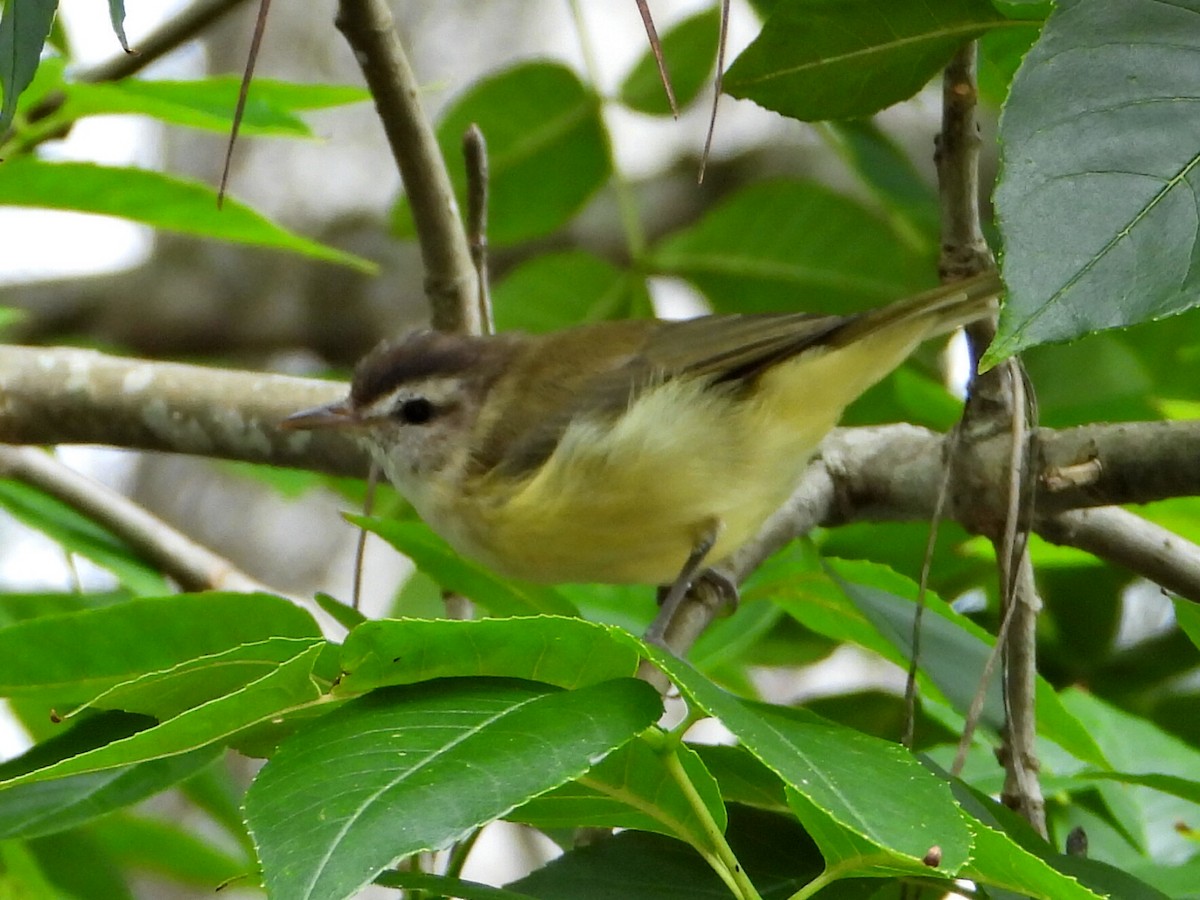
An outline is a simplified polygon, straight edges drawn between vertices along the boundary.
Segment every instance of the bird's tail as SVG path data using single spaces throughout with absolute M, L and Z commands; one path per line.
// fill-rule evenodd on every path
M 927 327 L 920 340 L 943 334 L 986 316 L 995 309 L 995 301 L 1005 288 L 998 274 L 994 269 L 969 278 L 940 286 L 859 316 L 838 331 L 831 342 L 843 345 L 859 340 L 870 334 L 904 324 L 924 321 Z

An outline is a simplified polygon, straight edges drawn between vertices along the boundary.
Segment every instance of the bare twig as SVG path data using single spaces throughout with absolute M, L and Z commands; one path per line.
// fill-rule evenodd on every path
M 227 142 L 217 196 L 218 209 L 222 208 L 235 146 L 243 117 L 257 59 L 262 43 L 271 0 L 259 0 L 259 8 L 256 18 L 247 60 L 240 84 L 229 137 Z
M 119 493 L 68 468 L 43 451 L 33 448 L 0 445 L 0 476 L 14 478 L 39 488 L 103 525 L 130 545 L 135 551 L 175 580 L 186 590 L 270 591 L 271 589 L 239 570 L 231 563 L 177 531 Z
M 439 330 L 480 333 L 477 278 L 458 213 L 451 182 L 432 129 L 421 105 L 419 85 L 405 54 L 385 0 L 339 0 L 336 24 L 348 41 L 364 73 L 400 171 L 415 223 L 426 274 L 426 294 L 430 304 L 432 325 Z
M 697 179 L 698 183 L 703 183 L 708 159 L 710 155 L 719 103 L 719 99 L 723 89 L 723 79 L 730 10 L 730 0 L 722 0 L 721 9 L 720 28 L 718 38 L 718 51 L 714 81 L 714 91 L 712 107 Z
M 488 269 L 488 241 L 487 236 L 488 214 L 489 166 L 485 136 L 476 124 L 471 124 L 464 135 L 463 147 L 467 179 L 467 233 L 472 259 L 478 278 L 478 300 L 480 324 L 483 333 L 490 334 L 495 330 L 491 302 Z

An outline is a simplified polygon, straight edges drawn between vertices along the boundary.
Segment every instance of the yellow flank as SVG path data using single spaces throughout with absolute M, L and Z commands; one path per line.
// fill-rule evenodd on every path
M 495 485 L 469 484 L 452 487 L 454 516 L 431 496 L 422 514 L 461 551 L 512 577 L 547 582 L 670 583 L 676 579 L 689 553 L 715 520 L 722 526 L 708 563 L 716 566 L 750 538 L 791 493 L 823 436 L 836 424 L 847 405 L 901 363 L 930 330 L 931 317 L 920 316 L 887 325 L 846 345 L 815 348 L 767 370 L 757 381 L 735 393 L 709 386 L 706 380 L 676 378 L 643 392 L 613 425 L 584 420 L 571 423 L 552 456 L 531 477 L 497 493 Z M 470 512 L 461 509 L 464 500 L 476 508 Z

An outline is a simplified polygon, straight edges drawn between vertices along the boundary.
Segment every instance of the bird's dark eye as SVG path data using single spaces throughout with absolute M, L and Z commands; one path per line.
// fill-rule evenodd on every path
M 435 411 L 434 405 L 427 399 L 418 397 L 403 400 L 396 405 L 393 414 L 395 418 L 406 424 L 418 425 L 425 424 L 433 418 Z

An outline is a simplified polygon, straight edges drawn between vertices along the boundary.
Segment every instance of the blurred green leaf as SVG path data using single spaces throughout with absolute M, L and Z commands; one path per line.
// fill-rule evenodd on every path
M 960 45 L 1007 21 L 998 15 L 987 0 L 943 0 L 935 5 L 918 0 L 783 0 L 775 4 L 759 35 L 734 62 L 724 78 L 725 91 L 791 117 L 809 121 L 867 116 L 914 95 L 943 68 Z
M 564 251 L 535 257 L 516 268 L 491 291 L 497 331 L 521 330 L 533 333 L 547 332 L 586 322 L 612 318 L 628 311 L 630 276 L 600 258 L 583 251 Z
M 156 569 L 145 562 L 123 541 L 101 526 L 61 501 L 27 484 L 10 480 L 0 480 L 0 506 L 15 518 L 53 539 L 69 552 L 76 553 L 113 573 L 121 583 L 137 594 L 148 595 L 164 594 L 168 589 L 165 579 Z
M 1192 111 L 1196 92 L 1194 73 L 1200 6 L 1193 2 L 1163 4 L 1150 0 L 1105 4 L 1060 0 L 1016 77 L 1002 120 L 1003 172 L 995 198 L 1005 244 L 1004 278 L 1009 290 L 1001 315 L 1000 330 L 985 359 L 994 362 L 1027 347 L 1174 314 L 1198 304 L 1200 277 L 1192 254 L 1197 241 L 1195 172 L 1197 137 Z
M 7 129 L 16 110 L 18 98 L 32 80 L 37 69 L 44 44 L 50 32 L 58 4 L 57 0 L 9 0 L 0 11 L 0 91 L 3 95 L 3 102 L 0 106 L 0 135 Z
M 126 814 L 121 814 L 108 819 L 92 830 L 92 836 L 118 863 L 130 869 L 165 877 L 178 884 L 195 885 L 216 893 L 229 881 L 240 885 L 239 877 L 252 876 L 254 864 L 247 858 L 229 853 L 219 844 L 197 833 L 186 823 Z
M 68 121 L 91 115 L 140 114 L 171 124 L 225 133 L 230 129 L 240 87 L 240 77 L 223 76 L 190 81 L 160 81 L 129 79 L 113 82 L 68 82 L 65 87 L 66 104 L 55 116 Z M 302 110 L 319 109 L 369 100 L 370 94 L 359 87 L 309 84 L 302 85 L 256 78 L 249 93 L 240 127 L 241 134 L 311 137 L 311 130 L 295 113 Z
M 811 183 L 780 180 L 761 183 L 744 188 L 715 207 L 696 225 L 668 237 L 651 252 L 650 262 L 656 273 L 684 277 L 705 293 L 717 312 L 744 313 L 797 310 L 828 313 L 847 313 L 882 304 L 930 285 L 933 269 L 927 257 L 905 249 L 889 226 L 851 200 Z
M 448 679 L 377 691 L 355 700 L 285 742 L 259 774 L 246 796 L 246 816 L 260 854 L 267 891 L 278 897 L 346 897 L 394 862 L 417 851 L 443 848 L 522 803 L 584 773 L 602 757 L 653 723 L 662 712 L 660 698 L 646 683 L 626 678 L 570 691 L 508 679 Z
M 369 261 L 310 240 L 283 229 L 249 207 L 227 197 L 218 210 L 214 188 L 144 169 L 101 166 L 82 162 L 50 163 L 28 157 L 13 157 L 0 165 L 0 206 L 36 207 L 115 216 L 166 230 L 298 253 L 313 258 L 345 265 L 371 274 L 376 266 Z
M 694 101 L 714 71 L 720 25 L 720 10 L 713 6 L 678 23 L 661 34 L 661 48 L 665 65 L 680 111 Z M 664 116 L 672 113 L 653 52 L 648 48 L 623 81 L 616 95 L 623 104 L 637 111 L 651 115 Z
M 484 567 L 459 556 L 423 522 L 387 520 L 346 514 L 348 520 L 376 534 L 412 560 L 419 569 L 432 577 L 445 589 L 465 596 L 497 615 L 527 615 L 539 613 L 570 616 L 579 614 L 569 600 L 554 588 L 520 583 L 499 578 Z
M 547 62 L 526 62 L 476 83 L 450 106 L 437 129 L 438 141 L 448 166 L 460 209 L 465 209 L 465 166 L 461 146 L 463 135 L 471 123 L 479 126 L 487 143 L 489 162 L 489 242 L 500 247 L 546 235 L 568 221 L 605 182 L 612 171 L 608 135 L 600 116 L 599 99 L 564 65 Z M 411 238 L 414 234 L 408 202 L 402 198 L 395 210 L 393 225 L 399 235 Z
M 903 241 L 915 252 L 931 256 L 938 240 L 939 214 L 937 198 L 932 186 L 917 170 L 912 160 L 890 136 L 870 120 L 852 119 L 826 124 L 823 131 L 831 140 L 835 148 L 875 198 L 891 222 L 897 238 Z

